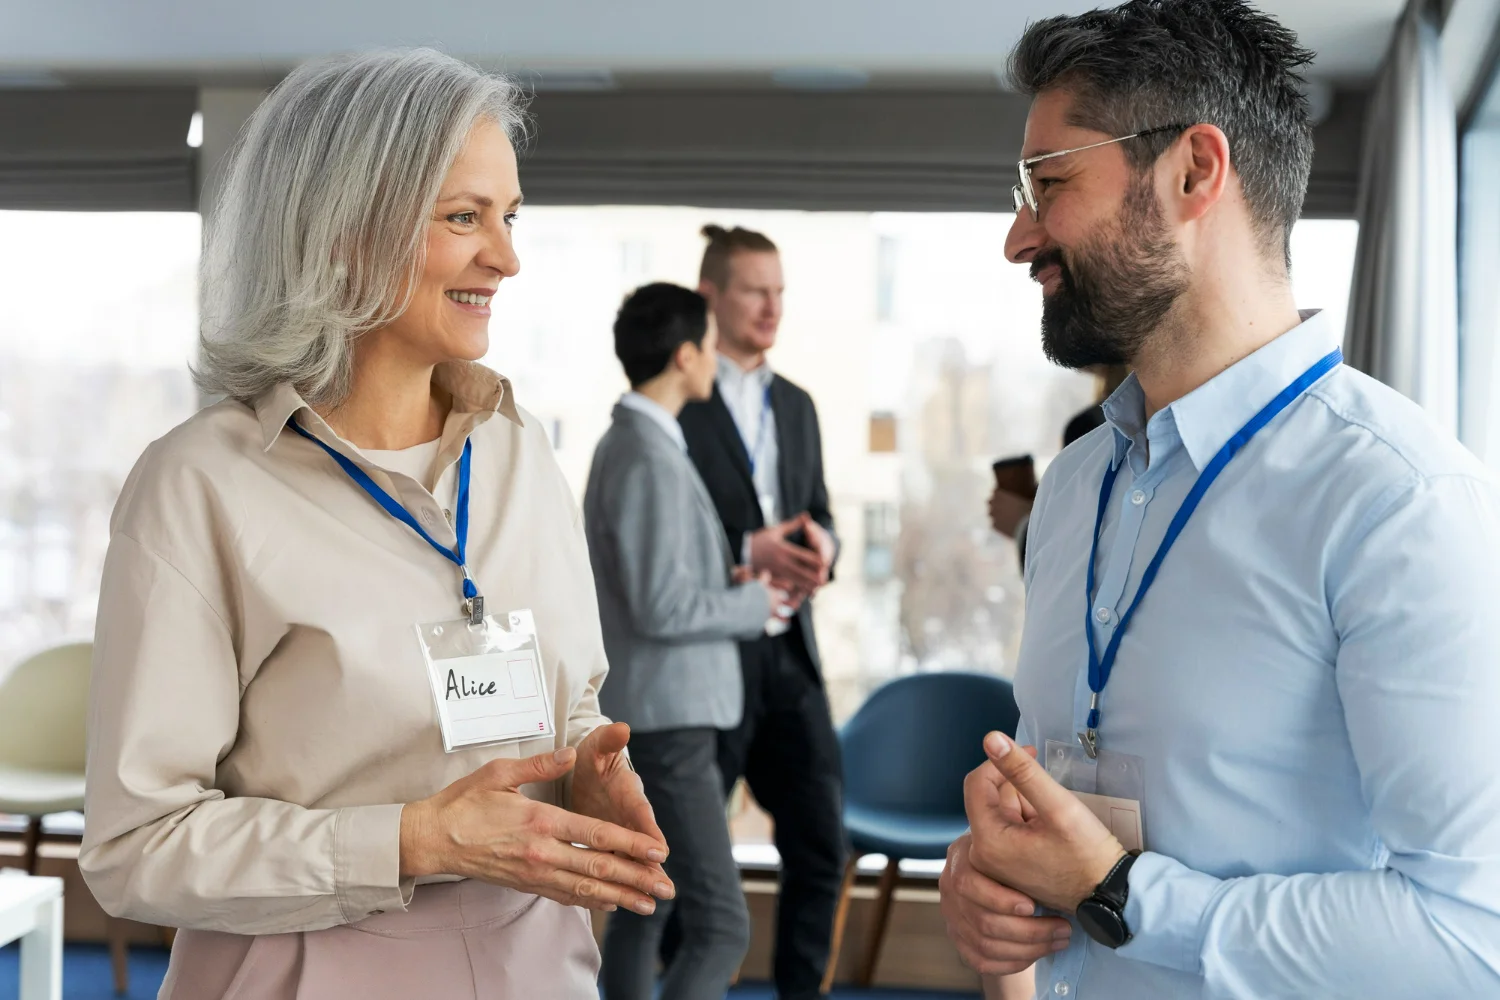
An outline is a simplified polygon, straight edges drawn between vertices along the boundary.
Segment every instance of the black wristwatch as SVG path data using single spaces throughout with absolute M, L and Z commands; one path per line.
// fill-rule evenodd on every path
M 1137 855 L 1127 853 L 1088 897 L 1078 905 L 1076 913 L 1079 923 L 1092 939 L 1112 949 L 1117 949 L 1130 941 L 1132 937 L 1124 916 L 1129 890 L 1128 875 Z

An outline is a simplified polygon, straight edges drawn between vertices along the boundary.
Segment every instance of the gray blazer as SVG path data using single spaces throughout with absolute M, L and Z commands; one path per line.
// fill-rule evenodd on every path
M 733 558 L 715 508 L 690 459 L 665 430 L 643 414 L 617 404 L 612 425 L 595 450 L 583 506 L 588 544 L 610 672 L 600 693 L 601 711 L 641 732 L 704 726 L 727 730 L 739 725 L 743 712 L 743 690 L 737 640 L 759 636 L 772 613 L 768 596 L 758 583 L 731 585 Z

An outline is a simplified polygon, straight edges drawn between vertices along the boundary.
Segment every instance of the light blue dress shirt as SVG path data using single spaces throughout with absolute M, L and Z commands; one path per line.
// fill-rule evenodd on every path
M 1266 427 L 1226 467 L 1179 538 L 1129 626 L 1101 704 L 1100 748 L 1143 758 L 1145 852 L 1132 869 L 1126 918 L 1135 939 L 1116 952 L 1094 943 L 1076 925 L 1070 948 L 1037 965 L 1038 996 L 1108 1000 L 1500 997 L 1500 500 L 1488 471 L 1409 400 L 1345 366 L 1328 375 Z M 1088 712 L 1086 612 L 1102 650 L 1188 489 L 1221 446 L 1264 405 L 1339 343 L 1339 331 L 1316 315 L 1145 422 L 1143 393 L 1132 377 L 1105 406 L 1109 423 L 1069 447 L 1047 470 L 1030 522 L 1026 623 L 1016 682 L 1024 742 L 1076 741 Z M 1085 577 L 1101 482 L 1109 461 L 1124 461 L 1102 524 L 1094 600 L 1085 604 Z

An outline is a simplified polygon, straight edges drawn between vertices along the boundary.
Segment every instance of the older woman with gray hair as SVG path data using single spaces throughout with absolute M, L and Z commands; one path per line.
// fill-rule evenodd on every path
M 598 955 L 584 908 L 650 911 L 674 891 L 662 868 L 667 848 L 624 752 L 629 730 L 600 717 L 596 698 L 607 669 L 579 513 L 538 421 L 517 405 L 508 381 L 474 362 L 487 353 L 491 297 L 519 268 L 510 230 L 521 201 L 513 143 L 523 121 L 514 85 L 428 50 L 339 58 L 298 68 L 270 95 L 247 124 L 207 230 L 200 388 L 225 397 L 150 446 L 128 479 L 113 517 L 96 633 L 86 828 L 80 863 L 89 885 L 109 913 L 178 928 L 164 998 L 596 997 Z

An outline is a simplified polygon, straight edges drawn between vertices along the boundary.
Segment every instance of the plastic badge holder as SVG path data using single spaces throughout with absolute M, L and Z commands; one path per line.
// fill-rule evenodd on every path
M 464 747 L 500 744 L 552 737 L 554 730 L 551 704 L 532 612 L 522 609 L 506 615 L 510 628 L 502 627 L 494 616 L 486 616 L 478 626 L 463 618 L 415 626 L 432 687 L 446 752 L 453 752 Z

